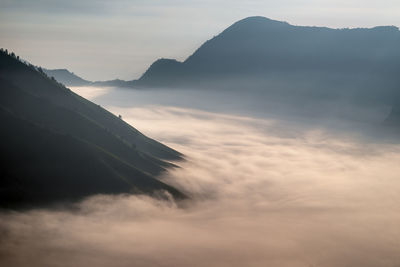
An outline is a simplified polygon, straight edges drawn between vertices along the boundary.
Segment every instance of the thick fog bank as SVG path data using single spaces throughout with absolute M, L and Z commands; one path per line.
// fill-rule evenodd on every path
M 327 266 L 400 267 L 400 179 L 400 146 L 370 142 L 341 133 L 334 133 L 315 127 L 299 129 L 276 119 L 262 119 L 160 105 L 147 106 L 143 101 L 140 107 L 132 108 L 127 104 L 130 94 L 126 94 L 126 105 L 117 105 L 111 93 L 108 103 L 102 88 L 90 97 L 124 119 L 149 136 L 161 141 L 185 154 L 187 160 L 161 178 L 187 193 L 192 199 L 181 203 L 157 200 L 146 196 L 96 196 L 83 201 L 76 210 L 36 210 L 0 214 L 0 265 L 9 266 L 268 266 L 294 267 Z M 147 97 L 142 93 L 141 100 Z
M 286 88 L 280 81 L 276 87 L 272 86 L 267 90 L 261 88 L 236 86 L 231 88 L 217 89 L 206 88 L 203 90 L 187 88 L 171 89 L 164 88 L 160 89 L 142 89 L 81 87 L 75 87 L 74 90 L 83 95 L 92 98 L 95 102 L 105 106 L 127 107 L 144 107 L 151 105 L 169 106 L 196 109 L 220 113 L 251 117 L 263 119 L 273 119 L 287 122 L 285 124 L 297 129 L 324 128 L 330 131 L 343 131 L 347 134 L 354 134 L 375 139 L 375 141 L 383 142 L 390 141 L 399 142 L 399 130 L 388 129 L 385 122 L 392 110 L 393 104 L 389 104 L 390 101 L 377 100 L 371 103 L 365 98 L 358 99 L 350 89 L 339 92 L 334 92 L 334 88 L 318 95 L 310 92 L 316 88 L 315 81 L 303 81 L 303 85 L 298 84 L 297 92 L 290 92 L 293 85 L 289 83 Z M 314 84 L 311 89 L 304 84 Z

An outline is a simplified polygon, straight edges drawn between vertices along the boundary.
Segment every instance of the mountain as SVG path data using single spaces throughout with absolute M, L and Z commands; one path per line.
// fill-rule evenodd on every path
M 213 38 L 207 41 L 183 62 L 172 59 L 163 58 L 155 61 L 139 79 L 130 81 L 116 80 L 92 83 L 97 86 L 148 87 L 172 87 L 183 86 L 200 87 L 204 84 L 208 86 L 215 86 L 223 84 L 227 81 L 247 81 L 254 84 L 255 80 L 264 86 L 270 77 L 286 79 L 287 75 L 308 77 L 340 75 L 344 77 L 351 75 L 372 75 L 379 78 L 385 77 L 392 78 L 398 76 L 397 71 L 400 67 L 400 30 L 394 26 L 381 26 L 372 28 L 334 29 L 323 27 L 295 26 L 285 22 L 277 21 L 258 16 L 246 18 L 235 23 Z M 49 75 L 68 85 L 73 85 L 73 80 L 64 78 L 72 75 L 67 71 L 53 70 Z
M 354 73 L 371 73 L 375 72 L 393 74 L 400 66 L 400 31 L 394 26 L 377 27 L 369 29 L 362 28 L 352 29 L 333 29 L 322 27 L 293 26 L 285 22 L 276 21 L 263 17 L 249 17 L 235 23 L 218 35 L 205 43 L 183 62 L 167 59 L 161 59 L 153 63 L 138 81 L 141 86 L 151 86 L 189 84 L 199 81 L 222 80 L 238 78 L 263 78 L 267 75 L 277 73 L 317 72 Z
M 71 72 L 66 69 L 51 69 L 53 70 L 43 68 L 44 73 L 46 73 L 49 77 L 53 77 L 58 81 L 67 86 L 86 86 L 91 84 L 93 82 L 86 80 L 85 80 Z
M 66 86 L 72 86 L 70 87 L 79 86 L 101 86 L 122 87 L 130 87 L 134 86 L 136 81 L 126 81 L 118 79 L 106 81 L 90 81 L 83 79 L 72 72 L 66 69 L 49 69 L 41 68 L 45 74 L 51 78 L 52 77 L 57 81 L 61 83 Z
M 308 117 L 327 116 L 336 116 L 371 122 L 371 116 L 362 111 L 380 110 L 382 114 L 387 107 L 393 107 L 397 110 L 400 97 L 400 30 L 393 26 L 381 26 L 372 28 L 334 29 L 322 27 L 295 26 L 284 22 L 272 20 L 264 17 L 249 17 L 235 23 L 213 38 L 207 41 L 183 62 L 165 58 L 157 60 L 148 69 L 133 85 L 138 88 L 149 87 L 176 87 L 209 90 L 223 89 L 231 96 L 236 95 L 236 100 L 251 99 L 251 109 L 259 108 L 262 112 L 271 112 L 271 107 L 276 106 L 276 110 L 290 111 L 297 115 L 302 114 Z
M 115 80 L 103 81 L 98 81 L 92 82 L 91 86 L 97 86 L 114 87 L 133 87 L 136 85 L 136 81 L 135 80 L 131 81 L 126 81 L 119 79 L 113 79 Z
M 389 109 L 399 106 L 397 99 L 400 99 L 400 76 L 397 72 L 400 68 L 400 30 L 393 26 L 381 26 L 372 28 L 334 29 L 323 27 L 295 26 L 285 22 L 277 21 L 262 17 L 249 17 L 235 23 L 216 36 L 207 41 L 183 62 L 164 58 L 155 61 L 138 80 L 126 81 L 118 80 L 94 83 L 98 86 L 111 86 L 141 88 L 185 88 L 224 92 L 230 97 L 229 102 L 238 102 L 240 106 L 245 99 L 251 105 L 246 108 L 259 113 L 283 112 L 290 116 L 294 114 L 309 118 L 337 117 L 361 121 L 383 121 L 382 116 L 386 116 Z M 373 114 L 376 110 L 380 114 Z
M 63 201 L 76 200 L 94 194 L 129 193 L 134 192 L 151 194 L 161 191 L 166 191 L 178 198 L 185 197 L 178 190 L 158 180 L 157 176 L 174 165 L 166 161 L 182 159 L 182 154 L 147 137 L 131 126 L 109 112 L 74 93 L 70 90 L 47 76 L 41 69 L 37 70 L 33 65 L 27 65 L 21 62 L 13 55 L 0 51 L 0 114 L 2 126 L 0 133 L 0 158 L 3 163 L 0 175 L 0 207 L 13 207 L 43 205 Z

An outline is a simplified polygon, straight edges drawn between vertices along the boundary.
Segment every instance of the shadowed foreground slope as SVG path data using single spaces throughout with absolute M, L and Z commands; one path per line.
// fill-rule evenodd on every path
M 165 190 L 177 197 L 183 196 L 180 192 L 156 179 L 155 176 L 166 170 L 166 168 L 175 166 L 163 160 L 180 160 L 181 154 L 145 136 L 122 120 L 98 106 L 72 92 L 36 69 L 28 66 L 2 51 L 0 57 L 0 113 L 2 128 L 0 140 L 2 165 L 0 185 L 1 194 L 0 206 L 7 207 L 22 205 L 46 204 L 54 201 L 73 200 L 93 194 L 104 193 L 126 193 L 135 192 L 150 193 L 160 190 Z

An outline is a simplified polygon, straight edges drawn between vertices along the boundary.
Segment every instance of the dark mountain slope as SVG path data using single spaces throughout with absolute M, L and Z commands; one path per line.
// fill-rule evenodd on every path
M 56 133 L 17 117 L 5 110 L 0 109 L 0 118 L 3 125 L 8 125 L 0 133 L 1 140 L 0 144 L 1 150 L 0 157 L 3 164 L 0 182 L 0 207 L 26 207 L 49 204 L 58 201 L 72 201 L 94 194 L 137 193 L 149 193 L 159 190 L 166 190 L 178 197 L 183 196 L 178 191 L 124 162 L 101 148 L 76 138 L 71 135 Z
M 88 119 L 110 131 L 115 135 L 121 137 L 127 142 L 135 146 L 140 150 L 155 157 L 171 160 L 179 159 L 181 154 L 145 136 L 128 124 L 114 116 L 114 115 L 98 106 L 74 93 L 67 88 L 59 85 L 55 80 L 51 81 L 45 74 L 40 74 L 33 68 L 31 68 L 9 56 L 2 54 L 0 64 L 0 78 L 10 83 L 28 93 L 32 95 L 43 99 L 49 101 L 53 104 L 70 110 Z
M 9 207 L 51 203 L 55 201 L 74 200 L 93 194 L 104 193 L 124 193 L 135 192 L 150 193 L 160 190 L 166 190 L 178 198 L 184 195 L 154 177 L 173 165 L 161 159 L 180 159 L 181 154 L 143 135 L 120 119 L 96 105 L 80 97 L 47 76 L 20 62 L 15 58 L 2 52 L 0 56 L 0 114 L 2 126 L 0 141 L 0 156 L 3 162 L 0 177 L 0 207 Z
M 93 121 L 79 114 L 64 107 L 57 106 L 46 100 L 36 97 L 17 88 L 3 81 L 6 86 L 0 93 L 0 105 L 8 110 L 12 110 L 15 115 L 26 119 L 26 120 L 35 122 L 36 124 L 43 125 L 53 131 L 71 135 L 83 140 L 89 140 L 94 145 L 101 147 L 111 153 L 117 155 L 122 159 L 126 161 L 134 161 L 142 170 L 152 174 L 157 174 L 163 170 L 163 166 L 169 166 L 164 162 L 132 148 L 130 144 L 114 135 L 112 131 L 105 129 Z

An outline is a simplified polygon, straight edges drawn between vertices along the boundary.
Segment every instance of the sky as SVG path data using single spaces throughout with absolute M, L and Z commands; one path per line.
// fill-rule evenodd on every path
M 295 25 L 322 26 L 337 28 L 371 27 L 379 25 L 391 25 L 400 26 L 400 1 L 396 0 L 268 0 L 252 0 L 248 1 L 232 0 L 119 0 L 112 1 L 102 0 L 71 0 L 67 1 L 55 0 L 0 0 L 0 46 L 9 49 L 34 64 L 47 68 L 66 68 L 84 78 L 90 80 L 106 80 L 118 78 L 129 80 L 138 78 L 157 58 L 174 58 L 178 60 L 184 60 L 189 56 L 205 41 L 216 35 L 236 21 L 249 16 L 264 16 L 269 18 L 288 22 Z

